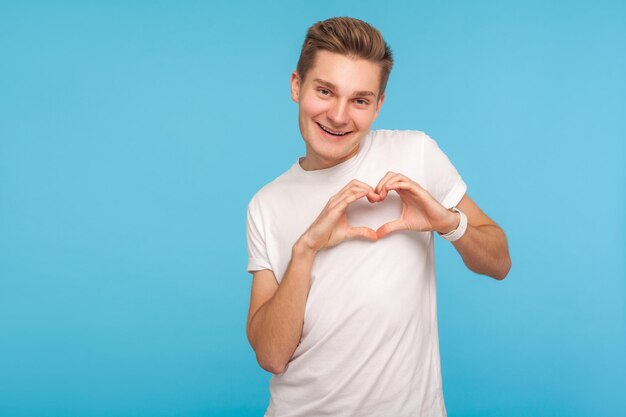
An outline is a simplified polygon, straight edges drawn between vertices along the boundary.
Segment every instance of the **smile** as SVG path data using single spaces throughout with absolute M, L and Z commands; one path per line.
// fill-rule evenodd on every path
M 335 131 L 328 128 L 316 122 L 319 127 L 325 132 L 331 135 L 336 136 L 344 136 L 350 133 L 351 133 L 351 131 L 343 132 L 339 131 Z

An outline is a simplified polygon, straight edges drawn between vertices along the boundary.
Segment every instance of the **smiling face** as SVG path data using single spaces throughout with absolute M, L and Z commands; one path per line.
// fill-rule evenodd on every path
M 316 53 L 314 65 L 307 73 L 303 83 L 296 72 L 292 73 L 291 83 L 292 99 L 299 104 L 299 125 L 302 136 L 306 144 L 306 157 L 300 162 L 304 170 L 315 170 L 331 167 L 347 160 L 356 154 L 361 141 L 378 115 L 384 96 L 379 97 L 381 69 L 378 63 L 321 50 Z

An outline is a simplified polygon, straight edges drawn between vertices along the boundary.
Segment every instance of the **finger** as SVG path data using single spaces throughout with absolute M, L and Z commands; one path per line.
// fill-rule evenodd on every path
M 360 199 L 363 195 L 367 195 L 368 200 L 371 203 L 379 201 L 381 199 L 379 195 L 375 193 L 372 187 L 368 186 L 363 187 L 361 184 L 356 184 L 347 189 L 340 194 L 333 197 L 332 201 L 331 201 L 329 206 L 334 207 L 341 203 L 345 199 L 353 196 L 358 194 Z
M 369 193 L 367 194 L 367 198 L 370 203 L 375 203 L 380 202 L 384 200 L 379 194 L 374 191 L 374 189 L 371 189 Z
M 356 188 L 364 188 L 370 191 L 367 195 L 368 201 L 371 203 L 377 202 L 382 200 L 379 195 L 375 192 L 373 187 L 370 186 L 370 185 L 356 179 L 351 181 L 351 184 Z
M 347 230 L 346 234 L 346 238 L 349 239 L 357 238 L 361 238 L 374 241 L 378 239 L 377 232 L 372 229 L 365 227 L 352 227 Z
M 374 203 L 382 201 L 383 199 L 380 195 L 375 192 L 373 188 L 371 188 L 368 193 L 367 196 L 367 198 L 370 203 Z
M 353 179 L 344 186 L 337 194 L 339 194 L 347 190 L 357 186 L 360 187 L 366 188 L 373 189 L 370 185 L 359 180 L 355 179 Z
M 376 189 L 383 199 L 387 197 L 389 189 L 386 189 L 387 185 L 394 183 L 403 181 L 404 182 L 412 183 L 412 180 L 405 176 L 399 173 L 394 173 L 390 171 L 379 183 L 376 188 Z
M 396 218 L 396 220 L 386 223 L 377 229 L 376 232 L 378 239 L 382 238 L 391 233 L 395 231 L 402 230 L 406 230 L 406 226 L 402 220 Z
M 388 179 L 398 174 L 394 173 L 396 172 L 388 171 L 378 183 L 376 187 L 374 189 L 376 193 L 380 194 L 385 183 L 387 183 Z
M 341 191 L 334 195 L 330 198 L 329 203 L 332 206 L 336 205 L 340 201 L 346 197 L 346 196 L 354 194 L 354 193 L 367 190 L 368 188 L 357 185 L 352 185 L 348 187 L 344 187 Z
M 333 202 L 339 198 L 344 192 L 353 186 L 353 182 L 351 181 L 344 186 L 338 191 L 330 197 L 329 202 Z
M 385 181 L 380 184 L 379 194 L 382 198 L 386 198 L 388 194 L 389 189 L 387 188 L 390 184 L 394 184 L 405 179 L 404 178 L 401 174 L 394 174 L 396 175 L 389 176 Z
M 406 191 L 417 197 L 422 197 L 425 191 L 419 184 L 405 178 L 398 178 L 392 180 L 383 187 L 383 190 L 390 191 L 392 190 L 397 191 Z
M 337 202 L 333 208 L 341 212 L 345 211 L 350 204 L 359 199 L 367 195 L 371 191 L 367 190 L 361 190 L 360 192 L 356 192 L 350 195 L 345 196 L 345 198 Z

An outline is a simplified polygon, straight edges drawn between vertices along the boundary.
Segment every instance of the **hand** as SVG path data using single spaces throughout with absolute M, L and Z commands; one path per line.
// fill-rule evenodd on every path
M 374 241 L 378 238 L 376 231 L 366 227 L 353 227 L 349 225 L 346 212 L 348 206 L 355 201 L 366 196 L 371 203 L 382 201 L 382 197 L 376 193 L 372 187 L 358 180 L 353 180 L 336 194 L 330 198 L 328 202 L 318 217 L 305 232 L 300 238 L 300 242 L 304 244 L 307 248 L 316 252 L 322 249 L 334 246 L 346 240 L 356 238 L 363 238 Z
M 440 233 L 446 233 L 456 228 L 460 220 L 459 215 L 447 209 L 431 196 L 428 192 L 415 182 L 401 174 L 388 172 L 380 181 L 374 190 L 382 199 L 386 198 L 389 191 L 393 190 L 397 192 L 402 202 L 402 213 L 400 218 L 385 224 L 376 231 L 377 237 L 381 238 L 394 231 L 403 230 L 426 231 L 436 231 Z

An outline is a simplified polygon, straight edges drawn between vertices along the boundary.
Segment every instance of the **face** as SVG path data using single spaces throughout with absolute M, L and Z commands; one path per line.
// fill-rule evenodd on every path
M 299 104 L 299 127 L 306 146 L 306 156 L 300 165 L 306 170 L 313 170 L 331 167 L 347 160 L 356 154 L 361 141 L 370 128 L 377 116 L 385 97 L 379 95 L 381 69 L 379 64 L 362 59 L 349 57 L 321 50 L 317 52 L 313 66 L 306 75 L 303 83 L 295 71 L 291 78 L 291 91 L 292 99 Z

